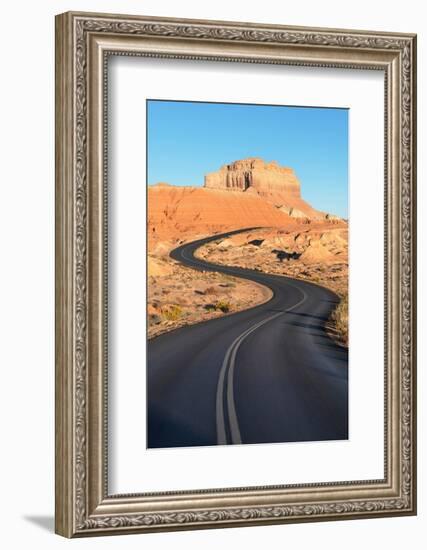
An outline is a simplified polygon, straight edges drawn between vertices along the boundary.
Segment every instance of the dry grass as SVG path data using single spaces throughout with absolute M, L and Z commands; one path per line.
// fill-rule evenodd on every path
M 216 309 L 222 311 L 223 313 L 227 313 L 230 311 L 231 307 L 231 306 L 230 302 L 223 300 L 219 300 L 215 305 Z
M 172 305 L 166 310 L 162 312 L 163 317 L 168 321 L 176 321 L 181 318 L 183 312 L 180 306 L 176 305 Z
M 348 294 L 341 297 L 341 301 L 337 307 L 332 313 L 330 318 L 333 328 L 337 335 L 339 339 L 343 344 L 348 345 Z

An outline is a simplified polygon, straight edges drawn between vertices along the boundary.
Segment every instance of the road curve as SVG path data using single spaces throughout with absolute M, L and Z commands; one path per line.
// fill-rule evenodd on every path
M 147 447 L 155 448 L 211 445 L 336 440 L 348 439 L 348 350 L 334 344 L 325 331 L 325 323 L 339 298 L 330 290 L 308 282 L 246 269 L 208 263 L 193 256 L 197 248 L 211 241 L 250 229 L 244 229 L 210 237 L 182 245 L 171 252 L 171 257 L 194 269 L 219 272 L 251 280 L 269 287 L 273 292 L 273 298 L 268 302 L 244 311 L 181 328 L 149 340 L 147 356 Z

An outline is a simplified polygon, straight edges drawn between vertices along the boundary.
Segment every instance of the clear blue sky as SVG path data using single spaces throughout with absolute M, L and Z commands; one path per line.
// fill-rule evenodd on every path
M 302 196 L 315 208 L 348 218 L 348 109 L 337 109 L 214 103 L 206 103 L 147 100 L 148 126 L 148 184 L 154 184 L 161 181 L 180 186 L 202 186 L 205 173 L 217 170 L 224 164 L 248 157 L 259 157 L 267 161 L 275 160 L 280 164 L 294 169 L 301 183 Z

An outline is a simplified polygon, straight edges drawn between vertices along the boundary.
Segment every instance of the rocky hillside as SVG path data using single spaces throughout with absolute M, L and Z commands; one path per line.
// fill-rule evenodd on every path
M 148 243 L 151 250 L 159 243 L 168 242 L 172 245 L 179 241 L 187 240 L 220 232 L 248 227 L 268 227 L 293 228 L 316 221 L 326 221 L 329 216 L 314 209 L 302 199 L 300 185 L 293 169 L 280 166 L 275 162 L 266 163 L 262 159 L 250 158 L 224 165 L 216 172 L 206 174 L 204 187 L 183 187 L 173 186 L 166 183 L 159 183 L 148 187 Z
M 162 184 L 148 187 L 148 236 L 149 246 L 159 241 L 180 240 L 246 227 L 265 226 L 284 227 L 293 221 L 290 216 L 259 196 L 250 194 L 230 193 L 226 191 L 193 187 L 179 187 Z

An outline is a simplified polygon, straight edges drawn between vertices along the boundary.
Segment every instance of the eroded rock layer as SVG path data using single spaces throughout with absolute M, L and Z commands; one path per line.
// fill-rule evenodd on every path
M 292 168 L 283 167 L 274 161 L 268 163 L 258 158 L 249 158 L 242 160 L 237 160 L 230 164 L 222 166 L 218 171 L 205 175 L 205 187 L 208 188 L 237 190 L 245 191 L 251 188 L 261 192 L 273 193 L 278 192 L 300 197 L 300 184 Z
M 315 210 L 301 198 L 300 183 L 293 169 L 281 166 L 276 161 L 266 162 L 259 158 L 247 158 L 224 165 L 217 171 L 205 175 L 204 188 L 211 189 L 237 191 L 258 195 L 266 199 L 286 214 L 295 217 L 302 218 L 319 219 L 324 217 L 324 213 Z

